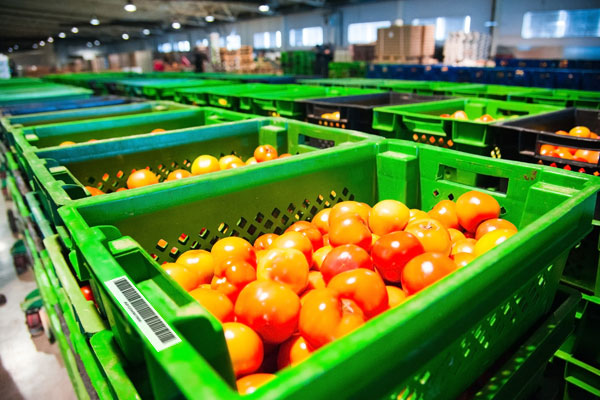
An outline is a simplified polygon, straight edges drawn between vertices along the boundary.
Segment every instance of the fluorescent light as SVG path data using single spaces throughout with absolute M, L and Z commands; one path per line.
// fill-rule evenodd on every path
M 94 47 L 93 46 L 92 42 L 87 42 L 86 45 L 88 48 Z
M 129 35 L 127 33 L 123 33 L 122 35 L 122 39 L 124 40 L 128 40 L 129 39 Z
M 61 32 L 58 34 L 59 38 L 65 38 L 66 36 L 67 35 L 63 32 Z
M 143 29 L 142 32 L 145 36 L 146 34 L 146 36 L 151 34 L 151 31 L 148 29 Z
M 205 20 L 208 22 L 213 22 L 215 19 L 215 17 L 211 15 L 209 15 L 205 17 Z
M 9 48 L 8 51 L 10 53 L 14 52 L 13 51 L 13 48 Z
M 54 41 L 53 37 L 48 37 L 47 40 L 48 43 L 53 43 Z
M 19 48 L 18 44 L 16 44 L 12 47 L 16 50 L 20 49 Z
M 94 43 L 95 46 L 100 46 L 101 42 L 99 40 L 95 40 Z
M 75 34 L 79 32 L 78 28 L 76 27 L 72 27 L 71 30 L 71 32 Z
M 179 22 L 175 21 L 172 24 L 172 28 L 175 29 L 179 29 L 181 28 L 181 24 Z
M 92 17 L 91 21 L 90 19 L 90 24 L 95 26 L 100 24 L 100 22 L 98 18 L 94 17 Z
M 131 0 L 128 0 L 124 7 L 124 9 L 128 12 L 135 12 L 137 9 L 137 7 L 133 4 Z
M 36 43 L 35 42 L 32 46 L 33 49 L 37 49 L 38 48 L 38 44 Z
M 270 11 L 270 9 L 269 5 L 265 4 L 261 5 L 258 8 L 260 12 L 266 13 Z
M 39 45 L 43 47 L 44 45 L 45 47 L 46 42 L 45 44 L 45 40 L 44 42 L 43 40 L 39 42 Z

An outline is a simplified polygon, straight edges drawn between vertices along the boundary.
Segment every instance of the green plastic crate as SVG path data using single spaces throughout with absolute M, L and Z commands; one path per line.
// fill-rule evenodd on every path
M 536 104 L 547 104 L 565 107 L 576 107 L 597 109 L 600 108 L 600 92 L 594 91 L 585 91 L 565 89 L 555 89 L 551 90 L 542 90 L 530 93 L 518 93 L 510 96 L 510 100 L 519 101 L 524 101 Z
M 248 84 L 230 85 L 217 87 L 195 88 L 180 89 L 175 92 L 175 101 L 182 103 L 198 105 L 202 106 L 209 105 L 239 111 L 250 111 L 251 108 L 249 104 L 245 105 L 241 105 L 241 98 L 247 94 L 274 91 L 282 88 L 284 85 L 257 83 Z
M 193 128 L 171 133 L 148 135 L 85 145 L 52 149 L 25 153 L 31 172 L 31 180 L 34 190 L 38 192 L 46 215 L 55 225 L 63 225 L 56 209 L 75 200 L 89 196 L 83 186 L 94 186 L 109 194 L 125 185 L 131 170 L 148 167 L 160 176 L 160 180 L 164 181 L 170 172 L 179 168 L 189 169 L 192 161 L 201 154 L 209 154 L 218 157 L 233 153 L 245 159 L 253 156 L 254 149 L 262 144 L 270 144 L 276 147 L 280 153 L 300 154 L 323 148 L 343 145 L 364 140 L 380 140 L 379 137 L 358 132 L 318 126 L 301 122 L 263 118 L 218 126 Z M 216 179 L 222 172 L 212 174 Z M 262 164 L 249 168 L 261 168 Z
M 530 88 L 517 86 L 495 85 L 489 85 L 467 85 L 464 87 L 458 86 L 448 90 L 448 94 L 458 97 L 479 97 L 497 100 L 503 100 L 503 101 L 516 99 L 521 95 L 527 95 L 546 91 L 544 89 L 536 88 Z
M 231 84 L 231 81 L 221 80 L 184 79 L 159 79 L 155 80 L 127 81 L 128 82 L 125 86 L 125 93 L 132 96 L 145 97 L 156 100 L 173 100 L 174 94 L 176 90 L 181 88 L 218 86 Z
M 399 80 L 386 80 L 383 84 L 378 87 L 381 89 L 402 92 L 414 93 L 422 95 L 444 95 L 448 96 L 451 95 L 451 91 L 459 88 L 476 87 L 481 87 L 481 84 L 459 83 L 455 82 L 435 81 L 421 81 Z
M 3 91 L 0 94 L 0 105 L 3 106 L 25 103 L 29 102 L 55 99 L 59 100 L 69 99 L 86 98 L 91 96 L 93 92 L 91 90 L 69 86 L 61 85 L 48 85 L 48 87 L 43 86 L 38 89 L 28 90 L 17 90 Z
M 323 78 L 321 79 L 305 79 L 299 80 L 300 85 L 301 84 L 317 86 L 333 86 L 344 87 L 367 88 L 379 88 L 390 84 L 391 80 L 380 79 L 358 78 L 346 78 L 342 79 L 334 78 Z
M 516 236 L 406 302 L 368 322 L 358 330 L 320 350 L 297 366 L 279 372 L 278 378 L 257 389 L 248 399 L 269 398 L 335 398 L 396 398 L 399 393 L 416 398 L 454 398 L 463 391 L 551 307 L 568 250 L 590 230 L 599 183 L 594 177 L 528 164 L 506 162 L 391 139 L 381 143 L 368 142 L 308 154 L 284 164 L 271 163 L 261 168 L 224 171 L 218 180 L 209 176 L 193 181 L 181 181 L 110 196 L 90 198 L 58 210 L 72 236 L 80 272 L 88 275 L 110 321 L 111 329 L 130 370 L 146 373 L 154 398 L 237 398 L 220 325 L 167 276 L 158 264 L 192 247 L 209 248 L 220 237 L 236 235 L 252 240 L 265 232 L 281 232 L 298 219 L 309 219 L 327 204 L 349 199 L 375 204 L 378 200 L 392 198 L 426 210 L 442 199 L 455 198 L 474 187 L 462 183 L 465 176 L 477 175 L 483 188 L 501 203 L 505 217 L 521 229 Z M 107 282 L 126 276 L 182 341 L 158 351 L 132 319 Z M 169 242 L 164 251 L 156 250 L 159 239 Z M 190 239 L 180 242 L 183 233 Z
M 375 108 L 373 112 L 373 128 L 384 136 L 433 144 L 480 155 L 491 155 L 498 158 L 500 154 L 493 148 L 495 144 L 494 131 L 494 123 L 498 121 L 555 111 L 561 108 L 547 105 L 534 105 L 525 103 L 473 98 L 448 100 L 416 104 Z M 452 118 L 441 117 L 440 114 L 451 114 L 461 109 L 466 112 L 470 120 L 459 120 Z M 496 120 L 492 122 L 479 122 L 472 120 L 488 113 Z
M 253 114 L 269 116 L 279 116 L 299 119 L 305 117 L 306 108 L 304 104 L 297 102 L 298 100 L 355 95 L 378 93 L 382 93 L 382 91 L 374 89 L 364 89 L 344 87 L 328 87 L 316 86 L 294 85 L 289 85 L 282 91 L 267 92 L 247 94 L 246 96 L 251 103 L 251 111 Z
M 59 123 L 13 130 L 13 135 L 17 151 L 22 153 L 31 149 L 39 149 L 58 146 L 65 141 L 72 141 L 78 144 L 94 139 L 99 140 L 125 137 L 151 133 L 153 129 L 163 129 L 168 131 L 206 125 L 213 125 L 231 121 L 237 121 L 252 118 L 250 115 L 219 109 L 207 107 L 202 108 L 194 107 L 186 107 L 179 105 L 174 110 L 153 108 L 152 112 L 128 116 L 109 117 L 96 119 L 90 123 L 82 121 Z

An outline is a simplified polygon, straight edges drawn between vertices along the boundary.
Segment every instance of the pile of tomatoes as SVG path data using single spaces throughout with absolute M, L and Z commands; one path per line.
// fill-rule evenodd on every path
M 237 156 L 233 155 L 228 155 L 224 156 L 219 159 L 210 155 L 202 155 L 198 157 L 192 162 L 190 170 L 182 169 L 177 169 L 173 171 L 167 176 L 166 181 L 183 179 L 191 176 L 195 176 L 217 171 L 230 169 L 291 156 L 288 152 L 280 155 L 272 145 L 261 145 L 255 149 L 253 157 L 248 158 L 245 162 Z M 116 192 L 142 187 L 159 183 L 159 176 L 148 169 L 141 169 L 132 171 L 126 182 L 127 188 L 123 187 L 116 190 Z M 86 188 L 92 196 L 106 194 L 102 190 L 87 185 Z
M 449 114 L 445 113 L 440 115 L 440 117 L 446 118 L 450 118 L 460 120 L 469 120 L 469 118 L 465 111 L 461 110 L 457 111 L 453 112 L 455 113 Z M 495 121 L 495 120 L 492 116 L 488 114 L 485 114 L 477 118 L 473 119 L 473 121 L 478 122 L 483 122 L 487 123 Z
M 518 229 L 510 222 L 500 218 L 500 205 L 491 195 L 470 190 L 455 201 L 442 200 L 428 212 L 409 208 L 399 201 L 383 200 L 373 206 L 353 201 L 344 201 L 320 211 L 311 221 L 297 221 L 281 235 L 270 233 L 259 236 L 253 244 L 239 237 L 229 237 L 217 241 L 211 250 L 189 250 L 179 256 L 175 263 L 163 263 L 162 268 L 206 309 L 222 322 L 225 337 L 240 393 L 249 393 L 275 376 L 276 371 L 304 360 L 314 351 L 347 334 L 383 312 L 398 305 L 433 283 L 462 267 L 515 234 Z
M 558 158 L 594 164 L 598 163 L 600 152 L 596 151 L 571 148 L 568 147 L 556 146 L 548 144 L 540 145 L 539 155 Z M 590 131 L 590 129 L 584 126 L 578 126 L 573 128 L 568 132 L 561 130 L 554 133 L 558 135 L 566 135 L 574 137 L 584 138 L 599 139 L 599 136 L 595 133 Z

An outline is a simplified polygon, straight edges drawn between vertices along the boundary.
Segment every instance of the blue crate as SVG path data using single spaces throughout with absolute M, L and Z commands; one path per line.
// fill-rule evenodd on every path
M 533 70 L 531 74 L 531 85 L 536 87 L 553 88 L 555 87 L 555 78 L 556 74 L 552 69 L 548 68 L 541 68 Z
M 595 91 L 600 91 L 600 69 L 595 71 L 586 71 L 581 74 L 581 89 Z
M 8 106 L 0 108 L 0 112 L 3 114 L 12 115 L 22 115 L 36 113 L 59 111 L 74 109 L 95 107 L 117 105 L 131 102 L 133 100 L 122 97 L 112 96 L 97 96 L 83 99 L 76 99 L 58 100 L 54 99 Z
M 368 68 L 367 69 L 367 78 L 371 78 L 380 79 L 386 78 L 387 70 L 387 66 L 382 64 L 369 64 Z
M 563 88 L 579 90 L 579 89 L 590 90 L 594 89 L 588 89 L 582 86 L 582 80 L 583 74 L 581 70 L 567 69 L 560 69 L 554 71 L 555 75 L 555 88 Z

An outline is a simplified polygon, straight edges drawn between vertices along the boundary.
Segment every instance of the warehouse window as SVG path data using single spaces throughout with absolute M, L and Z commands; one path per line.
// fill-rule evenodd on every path
M 241 48 L 241 35 L 231 34 L 226 37 L 226 46 L 227 50 L 236 50 Z
M 600 9 L 587 9 L 583 10 L 566 10 L 531 12 L 524 13 L 521 36 L 526 39 L 537 38 L 589 37 L 600 37 Z
M 348 25 L 348 43 L 353 44 L 361 44 L 372 43 L 377 40 L 377 30 L 380 28 L 386 28 L 391 26 L 391 21 L 375 21 L 377 22 L 356 23 Z
M 281 35 L 281 31 L 277 31 L 275 32 L 265 32 L 255 33 L 253 36 L 253 40 L 254 48 L 261 49 L 280 48 L 282 44 Z
M 188 41 L 178 41 L 175 45 L 174 47 L 176 51 L 185 52 L 191 51 L 190 50 L 190 42 Z
M 160 44 L 158 47 L 158 51 L 162 53 L 168 53 L 173 51 L 173 47 L 172 44 L 167 42 L 167 43 Z
M 471 16 L 465 16 L 463 17 L 448 17 L 426 18 L 418 18 L 412 20 L 412 25 L 435 25 L 435 37 L 436 41 L 443 41 L 447 38 L 449 33 L 454 32 L 461 31 L 466 33 L 470 32 Z
M 207 47 L 209 44 L 208 38 L 207 40 L 206 38 L 201 40 L 196 40 L 195 45 L 198 46 Z
M 306 27 L 308 28 L 296 29 L 290 30 L 289 35 L 289 42 L 290 46 L 295 47 L 311 47 L 323 44 L 323 31 L 322 27 Z

